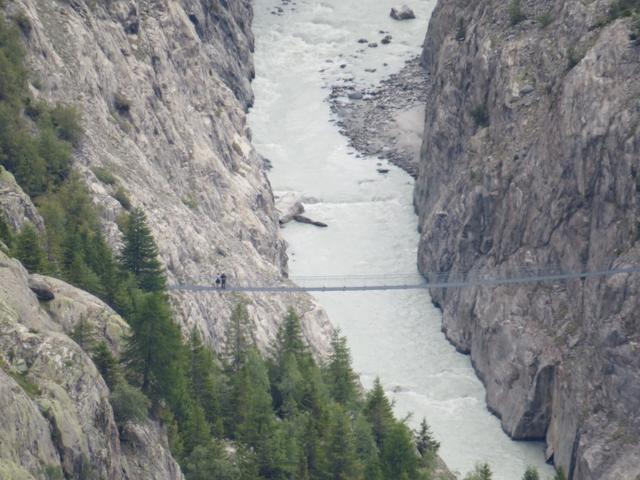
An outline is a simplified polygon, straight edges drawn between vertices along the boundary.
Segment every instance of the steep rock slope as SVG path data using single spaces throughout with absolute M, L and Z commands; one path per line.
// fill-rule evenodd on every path
M 58 478 L 62 473 L 67 478 L 98 478 L 121 479 L 156 478 L 179 480 L 183 477 L 177 464 L 170 455 L 165 434 L 157 424 L 149 421 L 143 425 L 128 425 L 123 432 L 126 442 L 122 441 L 109 403 L 107 387 L 88 354 L 67 335 L 82 320 L 93 326 L 97 340 L 104 340 L 116 354 L 127 327 L 124 321 L 100 300 L 61 281 L 40 276 L 29 276 L 21 265 L 0 252 L 0 404 L 2 408 L 0 419 L 0 478 L 17 480 Z M 29 287 L 31 281 L 45 286 L 55 294 L 55 300 L 41 304 Z
M 23 21 L 34 96 L 77 106 L 81 113 L 86 134 L 76 158 L 96 202 L 102 207 L 106 231 L 115 247 L 120 242 L 116 221 L 128 199 L 135 206 L 142 206 L 147 214 L 171 283 L 211 283 L 216 273 L 226 273 L 232 283 L 262 284 L 277 281 L 286 270 L 286 253 L 278 232 L 272 194 L 261 160 L 251 146 L 244 110 L 253 101 L 249 82 L 253 75 L 251 22 L 252 12 L 249 0 L 207 0 L 14 0 L 6 5 L 8 15 L 19 16 Z M 290 303 L 303 315 L 306 336 L 319 351 L 325 347 L 329 324 L 321 310 L 306 296 L 270 296 L 251 296 L 249 309 L 256 322 L 257 338 L 263 346 L 275 334 L 276 324 Z M 196 324 L 216 349 L 224 332 L 224 322 L 237 298 L 212 294 L 193 294 L 181 292 L 173 295 L 179 320 L 186 329 Z M 116 177 L 114 183 L 105 172 Z
M 475 274 L 497 275 L 550 264 L 574 271 L 637 265 L 640 257 L 639 231 L 640 155 L 640 46 L 630 41 L 630 20 L 607 21 L 608 1 L 522 1 L 523 22 L 506 2 L 487 0 L 440 2 L 433 16 L 424 46 L 423 61 L 432 79 L 415 201 L 420 217 L 421 237 L 418 262 L 423 273 L 469 271 Z M 640 276 L 620 274 L 608 277 L 550 283 L 433 291 L 434 301 L 444 309 L 443 328 L 451 342 L 470 356 L 486 386 L 488 404 L 501 418 L 504 430 L 515 438 L 546 438 L 549 456 L 574 480 L 640 479 Z

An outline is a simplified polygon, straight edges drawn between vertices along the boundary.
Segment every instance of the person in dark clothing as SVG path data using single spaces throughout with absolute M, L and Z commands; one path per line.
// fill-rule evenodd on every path
M 215 282 L 216 288 L 220 288 L 221 282 L 221 277 L 220 275 L 216 275 Z
M 224 289 L 226 288 L 226 274 L 222 273 L 220 277 L 221 283 L 221 288 Z

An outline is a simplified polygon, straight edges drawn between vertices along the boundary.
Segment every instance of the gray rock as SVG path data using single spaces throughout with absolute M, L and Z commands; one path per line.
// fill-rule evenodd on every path
M 525 28 L 515 31 L 504 19 L 504 1 L 490 0 L 482 9 L 439 1 L 426 38 L 422 62 L 431 74 L 421 159 L 415 194 L 421 234 L 418 260 L 421 271 L 473 271 L 480 276 L 555 263 L 568 272 L 639 264 L 640 252 L 637 233 L 640 138 L 637 133 L 640 66 L 636 47 L 630 46 L 626 22 L 599 25 L 602 4 L 554 0 L 546 6 L 566 28 L 550 30 Z M 434 302 L 443 308 L 443 331 L 460 351 L 468 352 L 486 386 L 488 407 L 499 414 L 504 430 L 517 439 L 546 438 L 548 456 L 573 479 L 592 480 L 632 479 L 640 476 L 640 421 L 640 276 L 624 274 L 605 278 L 431 292 Z M 452 37 L 462 17 L 476 47 L 464 52 Z M 532 85 L 549 86 L 537 89 L 536 101 L 508 103 L 510 97 L 520 94 L 523 77 Z M 469 112 L 486 101 L 491 125 L 479 130 Z M 585 53 L 581 62 L 568 70 L 567 52 L 578 45 Z
M 382 38 L 381 43 L 385 45 L 390 44 L 392 40 L 392 36 L 391 35 L 387 35 Z
M 283 225 L 293 220 L 295 216 L 304 213 L 304 207 L 301 201 L 301 197 L 293 192 L 289 192 L 277 198 L 276 204 L 276 208 L 278 212 L 280 225 Z
M 44 222 L 30 198 L 22 190 L 18 185 L 13 175 L 0 166 L 0 212 L 14 232 L 18 231 L 27 223 L 31 223 L 39 232 L 44 233 Z
M 41 278 L 34 277 L 30 277 L 29 280 L 28 285 L 31 290 L 37 296 L 38 300 L 46 302 L 53 300 L 55 296 L 50 285 L 45 281 Z
M 390 17 L 396 20 L 401 20 L 416 19 L 415 14 L 411 8 L 410 9 L 407 5 L 403 5 L 399 7 L 392 7 L 390 13 Z
M 318 221 L 313 220 L 305 216 L 301 215 L 294 215 L 294 220 L 299 223 L 311 224 L 312 225 L 323 228 L 328 226 L 326 223 Z
M 520 89 L 520 94 L 523 95 L 527 95 L 535 91 L 535 87 L 533 85 L 527 84 Z
M 347 95 L 350 100 L 361 100 L 363 97 L 363 93 L 361 92 L 351 92 Z

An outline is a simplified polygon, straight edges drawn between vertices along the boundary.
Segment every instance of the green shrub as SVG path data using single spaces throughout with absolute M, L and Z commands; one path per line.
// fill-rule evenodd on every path
M 568 50 L 567 61 L 567 69 L 570 70 L 572 69 L 581 62 L 585 55 L 584 51 L 572 47 Z
M 80 114 L 76 108 L 72 106 L 66 106 L 59 104 L 49 111 L 49 113 L 55 130 L 59 138 L 68 142 L 74 146 L 78 146 L 83 135 L 83 129 L 81 125 L 81 118 Z
M 113 186 L 117 184 L 117 180 L 108 168 L 104 167 L 92 167 L 91 169 L 99 181 L 107 185 Z
M 522 10 L 521 0 L 511 0 L 508 7 L 508 12 L 510 17 L 511 25 L 516 25 L 526 19 L 526 17 Z
M 550 13 L 544 13 L 536 18 L 537 22 L 539 23 L 542 28 L 546 28 L 548 26 L 552 23 L 553 19 Z
M 610 20 L 614 20 L 619 18 L 632 16 L 632 15 L 640 10 L 640 0 L 615 0 L 609 8 L 609 16 Z
M 483 128 L 488 126 L 490 121 L 489 116 L 488 110 L 486 104 L 476 106 L 471 112 L 471 115 L 477 127 Z
M 64 480 L 64 474 L 62 469 L 59 465 L 55 465 L 47 465 L 43 468 L 43 472 L 47 480 Z
M 130 421 L 137 423 L 143 422 L 147 417 L 148 411 L 150 404 L 149 399 L 138 389 L 125 382 L 120 382 L 115 387 L 110 396 L 110 400 L 113 410 L 115 419 L 120 426 Z
M 24 11 L 20 11 L 13 16 L 12 19 L 25 36 L 29 36 L 32 30 L 32 26 L 29 19 Z
M 132 207 L 128 193 L 124 187 L 120 186 L 114 194 L 114 198 L 118 201 L 125 210 L 129 211 Z

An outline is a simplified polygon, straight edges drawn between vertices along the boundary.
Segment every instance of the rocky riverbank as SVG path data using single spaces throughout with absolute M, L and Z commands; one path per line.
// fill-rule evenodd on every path
M 417 177 L 424 124 L 424 110 L 428 95 L 429 81 L 418 57 L 407 61 L 403 70 L 391 75 L 374 88 L 363 88 L 350 82 L 332 87 L 329 99 L 332 111 L 336 114 L 341 133 L 348 137 L 351 144 L 359 153 L 376 156 L 382 160 L 387 160 L 405 170 L 413 177 Z

